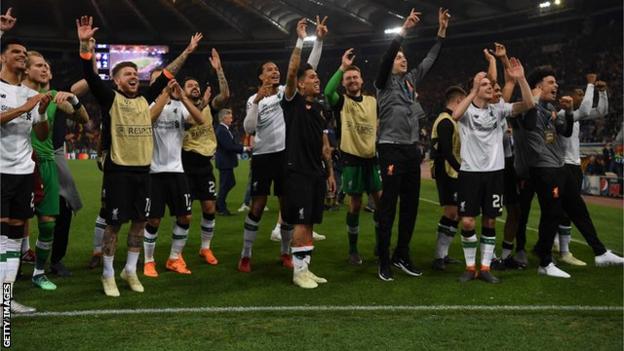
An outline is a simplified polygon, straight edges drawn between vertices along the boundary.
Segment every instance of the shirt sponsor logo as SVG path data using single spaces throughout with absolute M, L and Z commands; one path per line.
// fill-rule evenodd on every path
M 117 137 L 152 137 L 152 126 L 132 125 L 119 125 L 115 127 Z

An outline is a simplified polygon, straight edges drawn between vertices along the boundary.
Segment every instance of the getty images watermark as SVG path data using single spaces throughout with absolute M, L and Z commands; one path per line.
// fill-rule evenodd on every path
M 11 302 L 11 283 L 3 283 L 2 290 L 2 346 L 5 348 L 11 348 L 11 310 L 10 306 Z

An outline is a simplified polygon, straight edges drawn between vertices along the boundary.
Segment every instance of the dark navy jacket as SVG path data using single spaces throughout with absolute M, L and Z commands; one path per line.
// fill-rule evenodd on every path
M 236 141 L 233 135 L 227 127 L 223 124 L 219 124 L 216 129 L 217 146 L 216 159 L 216 169 L 232 169 L 238 166 L 238 159 L 237 154 L 243 153 L 243 146 Z

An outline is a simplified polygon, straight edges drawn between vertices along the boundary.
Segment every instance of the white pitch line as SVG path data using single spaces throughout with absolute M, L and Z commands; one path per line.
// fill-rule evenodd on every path
M 491 311 L 495 312 L 502 311 L 533 312 L 537 311 L 584 312 L 624 312 L 624 306 L 598 306 L 576 305 L 428 305 L 361 305 L 343 306 L 322 305 L 318 306 L 249 306 L 215 307 L 163 308 L 141 309 L 127 309 L 93 310 L 54 312 L 41 312 L 25 315 L 13 315 L 13 317 L 63 317 L 109 315 L 162 314 L 191 313 L 245 313 L 268 312 L 353 312 L 366 311 L 419 311 L 425 312 L 448 311 Z
M 434 201 L 424 198 L 421 197 L 420 200 L 431 204 L 438 205 L 439 205 L 439 202 Z M 587 246 L 590 246 L 584 241 L 583 241 L 573 238 L 571 238 L 571 242 L 573 242 Z M 528 226 L 527 225 L 526 229 L 531 231 L 538 232 L 538 230 L 539 229 Z M 499 218 L 497 218 L 496 221 L 501 223 L 505 223 L 505 219 Z

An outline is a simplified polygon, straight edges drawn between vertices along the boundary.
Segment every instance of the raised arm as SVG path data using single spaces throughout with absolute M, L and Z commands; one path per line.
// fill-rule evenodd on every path
M 598 103 L 596 108 L 596 112 L 601 116 L 605 116 L 608 114 L 609 106 L 608 98 L 607 87 L 606 83 L 603 81 L 597 81 L 595 85 L 596 89 L 598 89 L 599 93 L 599 98 Z
M 491 54 L 489 50 L 486 48 L 487 49 L 483 49 L 483 51 L 485 59 L 488 63 L 487 77 L 493 84 L 497 82 L 497 67 L 496 60 L 495 56 Z
M 113 90 L 106 86 L 97 73 L 93 71 L 92 63 L 91 61 L 94 54 L 90 49 L 90 40 L 99 28 L 97 27 L 93 27 L 93 18 L 90 16 L 82 16 L 80 19 L 76 20 L 77 34 L 80 42 L 80 54 L 82 65 L 83 76 L 87 83 L 90 90 L 100 104 L 103 110 L 108 110 L 112 104 L 115 96 Z
M 289 63 L 287 74 L 285 92 L 285 97 L 288 101 L 292 100 L 295 95 L 297 91 L 297 71 L 298 71 L 301 59 L 301 53 L 303 45 L 303 40 L 306 35 L 306 30 L 307 26 L 305 18 L 302 18 L 297 24 L 296 30 L 298 37 L 295 47 L 294 47 L 290 58 Z
M 508 102 L 511 100 L 516 83 L 516 81 L 507 73 L 510 66 L 508 55 L 507 57 L 506 47 L 502 44 L 495 42 L 494 44 L 495 48 L 494 55 L 497 58 L 502 61 L 505 82 L 502 91 L 502 97 L 504 101 Z
M 85 79 L 81 79 L 76 82 L 71 86 L 70 90 L 75 96 L 80 97 L 86 95 L 89 91 L 89 87 Z M 89 50 L 92 54 L 91 61 L 93 70 L 97 75 L 98 71 L 95 53 L 95 48 L 96 42 L 94 38 L 89 38 Z
M 420 21 L 419 17 L 422 13 L 412 9 L 409 16 L 406 19 L 399 34 L 397 34 L 391 43 L 388 49 L 382 58 L 378 74 L 375 80 L 374 84 L 377 89 L 384 89 L 389 78 L 392 72 L 392 69 L 395 58 L 400 49 L 402 41 L 407 34 L 408 30 L 416 26 Z
M 179 56 L 166 66 L 166 70 L 172 73 L 171 74 L 175 76 L 179 71 L 184 64 L 187 59 L 189 55 L 195 51 L 199 43 L 203 37 L 202 33 L 195 33 L 191 38 L 189 44 L 185 49 Z
M 330 79 L 325 87 L 324 94 L 327 100 L 332 107 L 334 107 L 338 104 L 340 100 L 340 96 L 337 90 L 342 80 L 343 75 L 346 69 L 352 65 L 355 57 L 353 54 L 353 48 L 350 48 L 342 55 L 341 64 L 339 68 Z
M 452 118 L 457 121 L 462 118 L 465 113 L 472 102 L 476 96 L 481 82 L 487 75 L 485 72 L 480 72 L 475 75 L 473 81 L 473 85 L 469 93 L 457 106 L 453 111 Z
M 526 79 L 523 66 L 519 60 L 515 58 L 511 58 L 510 63 L 510 68 L 507 70 L 510 77 L 515 80 L 518 84 L 520 88 L 522 96 L 522 102 L 512 103 L 512 117 L 525 112 L 529 110 L 535 106 L 530 87 Z
M 5 14 L 0 14 L 0 38 L 6 32 L 7 32 L 13 28 L 17 20 L 17 18 L 13 17 L 12 14 L 12 9 L 10 6 Z
M 316 70 L 318 66 L 320 59 L 322 51 L 324 38 L 328 32 L 327 25 L 326 27 L 327 16 L 321 21 L 319 16 L 316 16 L 316 39 L 314 43 L 313 47 L 307 62 L 309 64 Z
M 216 72 L 218 79 L 219 89 L 219 93 L 212 101 L 212 105 L 216 110 L 220 109 L 224 107 L 228 101 L 230 97 L 230 92 L 228 83 L 226 78 L 224 72 L 221 62 L 220 57 L 216 49 L 213 48 L 211 53 L 210 62 L 213 68 Z
M 248 100 L 246 108 L 246 114 L 245 118 L 243 122 L 243 126 L 246 133 L 251 134 L 255 132 L 257 126 L 258 116 L 259 116 L 258 105 L 262 99 L 271 95 L 272 88 L 272 84 L 267 79 L 259 89 L 253 100 Z
M 446 36 L 446 30 L 451 16 L 448 9 L 439 8 L 439 27 L 436 42 L 425 57 L 416 68 L 409 72 L 414 85 L 418 85 L 428 73 L 437 59 L 441 50 L 442 43 Z

